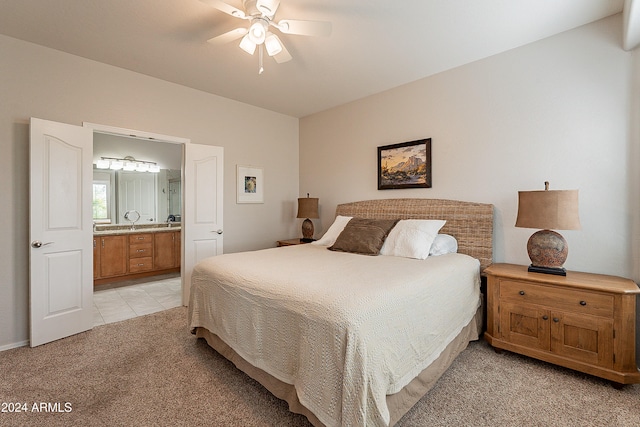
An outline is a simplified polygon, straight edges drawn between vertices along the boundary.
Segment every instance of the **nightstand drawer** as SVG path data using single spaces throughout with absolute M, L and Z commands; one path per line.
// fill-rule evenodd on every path
M 509 280 L 500 280 L 500 299 L 508 300 L 512 302 L 534 304 L 560 310 L 567 312 L 606 317 L 613 317 L 614 309 L 614 296 L 573 289 L 562 289 L 559 287 L 541 285 Z

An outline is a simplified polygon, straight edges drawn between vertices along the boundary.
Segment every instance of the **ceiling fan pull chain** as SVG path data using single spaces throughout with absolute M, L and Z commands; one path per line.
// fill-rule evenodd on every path
M 259 66 L 258 73 L 261 74 L 264 72 L 263 61 L 263 46 L 261 43 L 259 46 Z

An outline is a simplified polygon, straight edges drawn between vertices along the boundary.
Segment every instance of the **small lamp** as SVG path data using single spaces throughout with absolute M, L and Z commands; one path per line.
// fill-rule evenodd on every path
M 298 198 L 298 207 L 297 218 L 305 218 L 302 224 L 302 231 L 303 237 L 301 240 L 308 243 L 313 241 L 314 229 L 313 222 L 308 218 L 319 218 L 318 209 L 318 198 L 310 198 L 308 192 L 306 198 Z
M 549 182 L 545 182 L 545 191 L 519 191 L 517 220 L 515 226 L 517 227 L 542 229 L 530 237 L 527 244 L 527 250 L 532 263 L 527 271 L 566 276 L 566 271 L 563 266 L 568 254 L 568 245 L 565 239 L 558 233 L 551 230 L 571 230 L 580 228 L 578 209 L 578 190 L 549 190 Z

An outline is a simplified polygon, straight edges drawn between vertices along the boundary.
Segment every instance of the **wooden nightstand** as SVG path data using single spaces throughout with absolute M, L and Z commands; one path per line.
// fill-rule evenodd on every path
M 632 383 L 640 383 L 640 372 L 636 369 L 635 350 L 636 296 L 640 290 L 633 281 L 619 277 L 575 272 L 567 272 L 566 277 L 537 273 L 529 273 L 526 266 L 507 264 L 494 264 L 484 270 L 487 277 L 487 330 L 484 338 L 496 349 L 508 350 L 610 380 L 616 386 Z
M 301 238 L 297 238 L 293 239 L 283 240 L 278 240 L 277 242 L 277 246 L 279 247 L 295 245 L 310 243 L 308 242 L 303 242 Z

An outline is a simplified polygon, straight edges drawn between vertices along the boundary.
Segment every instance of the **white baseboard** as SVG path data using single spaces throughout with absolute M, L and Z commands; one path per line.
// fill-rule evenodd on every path
M 0 346 L 0 352 L 20 347 L 27 346 L 29 345 L 29 340 L 19 342 Z

